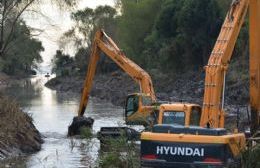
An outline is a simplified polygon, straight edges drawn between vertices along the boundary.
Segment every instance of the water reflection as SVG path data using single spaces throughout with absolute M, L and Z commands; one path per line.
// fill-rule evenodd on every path
M 40 96 L 42 89 L 43 88 L 38 86 L 40 86 L 39 82 L 41 81 L 34 79 L 36 78 L 32 78 L 30 79 L 16 80 L 12 82 L 12 84 L 6 88 L 1 88 L 1 92 L 3 92 L 13 98 L 17 100 L 23 106 L 27 104 L 25 103 L 29 103 L 28 100 L 30 100 Z
M 96 138 L 89 140 L 71 139 L 66 137 L 68 125 L 71 123 L 73 117 L 77 114 L 77 110 L 79 101 L 79 95 L 71 94 L 59 94 L 54 91 L 44 87 L 44 84 L 48 79 L 43 76 L 38 76 L 22 81 L 21 81 L 5 90 L 7 94 L 17 99 L 25 111 L 31 113 L 33 117 L 35 125 L 45 138 L 44 139 L 45 142 L 42 147 L 41 151 L 28 157 L 26 165 L 31 168 L 48 167 L 69 167 L 94 167 L 95 160 L 98 156 L 99 142 Z M 96 119 L 93 128 L 96 133 L 102 126 L 114 126 L 123 123 L 123 110 L 108 103 L 96 101 L 95 99 L 91 99 L 88 107 L 86 111 L 86 115 Z

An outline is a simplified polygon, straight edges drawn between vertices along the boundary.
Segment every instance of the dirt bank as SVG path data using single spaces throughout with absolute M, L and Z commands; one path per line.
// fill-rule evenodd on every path
M 21 83 L 21 80 L 23 80 L 30 77 L 30 75 L 15 75 L 11 76 L 4 73 L 5 72 L 0 72 L 0 89 L 5 89 L 7 87 Z
M 91 96 L 103 100 L 111 102 L 115 105 L 119 106 L 123 106 L 126 96 L 131 93 L 138 92 L 138 87 L 133 81 L 133 80 L 126 75 L 120 72 L 116 72 L 111 74 L 98 75 L 95 77 L 94 84 L 91 92 Z M 83 87 L 84 80 L 84 76 L 71 76 L 67 77 L 57 77 L 53 79 L 46 83 L 46 86 L 52 89 L 63 93 L 65 92 L 69 94 L 74 93 L 80 94 Z
M 155 72 L 151 73 L 157 75 L 151 75 L 153 80 L 157 98 L 160 100 L 165 101 L 177 102 L 181 101 L 190 102 L 194 102 L 200 104 L 202 103 L 204 90 L 204 72 L 203 71 L 199 72 L 193 72 L 182 74 L 177 74 L 173 76 L 169 76 L 161 73 Z M 137 84 L 127 75 L 121 71 L 117 71 L 109 74 L 96 75 L 94 83 L 91 93 L 91 96 L 99 98 L 105 100 L 109 101 L 116 105 L 123 106 L 125 98 L 129 93 L 139 92 L 139 88 Z M 226 97 L 225 103 L 228 105 L 243 105 L 247 104 L 249 99 L 248 94 L 248 85 L 247 78 L 244 79 L 239 76 L 235 77 L 233 73 L 229 73 L 227 79 L 226 93 Z M 46 83 L 46 86 L 59 92 L 71 92 L 80 94 L 82 89 L 84 80 L 84 76 L 70 76 L 68 77 L 57 77 L 53 79 Z
M 0 159 L 4 159 L 14 157 L 21 155 L 35 152 L 41 150 L 42 139 L 40 134 L 33 124 L 33 121 L 30 115 L 22 111 L 16 102 L 0 94 L 0 119 L 1 117 L 0 124 Z
M 189 102 L 196 103 L 201 105 L 203 100 L 204 88 L 204 80 L 205 76 L 204 71 L 196 72 L 192 72 L 177 74 L 170 76 L 162 73 L 156 72 L 151 72 L 153 81 L 156 94 L 158 100 L 169 102 Z M 248 110 L 247 105 L 249 101 L 249 87 L 248 78 L 244 73 L 235 73 L 238 71 L 230 71 L 227 76 L 225 100 L 225 111 L 227 112 L 226 123 L 230 129 L 236 125 L 237 118 L 240 119 L 239 127 L 244 130 L 246 125 L 248 125 Z M 115 105 L 124 106 L 126 96 L 131 93 L 138 92 L 139 87 L 130 77 L 121 71 L 117 71 L 109 74 L 96 75 L 93 87 L 91 92 L 91 96 L 102 100 L 111 102 Z M 67 94 L 69 96 L 73 93 L 81 94 L 81 92 L 85 76 L 70 76 L 68 77 L 59 77 L 52 79 L 46 83 L 46 86 L 57 91 L 58 93 L 62 93 L 63 97 Z
M 171 76 L 156 72 L 151 72 L 153 81 L 156 94 L 158 100 L 169 102 L 189 102 L 196 103 L 201 105 L 203 100 L 204 88 L 204 80 L 205 76 L 203 71 L 198 72 L 192 72 L 181 74 L 176 74 Z M 228 114 L 226 118 L 226 128 L 233 129 L 237 124 L 237 120 L 239 117 L 239 129 L 244 130 L 248 124 L 249 119 L 248 114 L 248 109 L 247 105 L 249 101 L 249 88 L 248 78 L 243 75 L 230 71 L 227 76 L 225 100 L 225 110 Z M 91 92 L 91 96 L 102 100 L 111 102 L 115 105 L 124 106 L 126 96 L 131 93 L 139 92 L 139 87 L 130 77 L 121 71 L 119 71 L 108 74 L 96 75 L 93 87 Z M 85 76 L 70 76 L 68 77 L 59 77 L 52 79 L 46 83 L 46 86 L 57 91 L 58 95 L 69 96 L 73 93 L 79 94 L 80 96 Z
M 188 81 L 189 76 L 187 74 L 185 77 L 179 76 L 169 77 L 163 74 L 159 74 L 153 77 L 154 86 L 156 93 L 157 98 L 162 101 L 187 101 L 199 103 L 203 93 L 203 84 L 201 81 L 201 76 L 193 76 L 191 81 Z M 112 102 L 114 105 L 123 106 L 127 95 L 133 93 L 139 92 L 139 87 L 129 76 L 122 72 L 119 71 L 108 74 L 97 75 L 95 78 L 93 87 L 91 91 L 91 96 L 104 100 Z M 46 83 L 46 86 L 50 88 L 59 92 L 65 93 L 76 93 L 81 94 L 85 76 L 68 76 L 66 77 L 57 77 L 52 79 Z M 197 79 L 199 82 L 195 82 Z

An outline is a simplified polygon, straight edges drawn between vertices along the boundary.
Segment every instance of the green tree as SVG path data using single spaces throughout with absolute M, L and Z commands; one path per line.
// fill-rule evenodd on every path
M 23 13 L 25 13 L 28 9 L 34 5 L 36 5 L 39 0 L 1 0 L 0 3 L 0 52 L 0 56 L 1 58 L 5 57 L 5 55 L 10 45 L 15 42 L 15 38 L 13 38 L 17 25 L 21 20 L 20 20 Z M 78 0 L 53 0 L 55 1 L 52 1 L 61 6 L 66 6 L 66 7 L 75 5 L 76 4 Z M 36 11 L 37 13 L 37 8 Z
M 74 59 L 75 63 L 75 67 L 77 68 L 77 72 L 85 74 L 89 61 L 90 54 L 91 52 L 89 48 L 80 48 L 75 55 Z M 107 73 L 112 72 L 119 69 L 116 64 L 109 59 L 103 54 L 105 53 L 101 53 L 101 56 L 97 66 L 97 73 Z
M 55 55 L 53 59 L 52 58 L 53 67 L 52 72 L 57 74 L 59 76 L 67 76 L 74 72 L 74 62 L 73 58 L 68 55 L 63 53 L 63 51 L 59 50 L 57 50 Z
M 5 55 L 8 49 L 9 45 L 13 42 L 14 38 L 13 38 L 17 24 L 20 20 L 21 15 L 33 4 L 35 0 L 4 0 L 0 1 L 0 16 L 1 14 L 0 21 L 0 56 L 2 59 Z
M 232 0 L 217 0 L 218 5 L 220 6 L 220 11 L 221 9 L 222 16 L 225 16 L 228 10 L 228 9 L 230 6 L 232 2 Z
M 117 34 L 119 41 L 120 46 L 126 54 L 126 55 L 130 57 L 142 65 L 144 63 L 141 54 L 145 48 L 144 47 L 144 40 L 147 35 L 151 33 L 154 24 L 155 18 L 156 18 L 163 0 L 139 0 L 137 1 L 121 0 L 121 3 L 119 3 L 121 10 L 121 15 L 118 19 L 118 32 Z
M 108 34 L 114 38 L 116 33 L 116 19 L 117 13 L 115 8 L 108 6 L 99 6 L 95 9 L 87 8 L 71 13 L 71 17 L 74 22 L 74 26 L 68 31 L 64 35 L 61 40 L 65 45 L 69 44 L 72 42 L 78 49 L 75 55 L 75 65 L 81 73 L 86 71 L 87 65 L 89 58 L 92 45 L 91 46 L 91 41 L 93 40 L 95 32 L 99 29 L 104 29 Z M 97 72 L 108 72 L 112 69 L 114 69 L 114 65 L 111 60 L 106 58 L 102 53 L 99 62 L 103 66 L 98 66 Z
M 42 62 L 42 58 L 40 54 L 40 52 L 44 51 L 44 49 L 41 42 L 35 39 L 30 37 L 30 30 L 27 26 L 24 21 L 19 21 L 16 26 L 15 30 L 12 35 L 11 41 L 14 41 L 9 46 L 6 51 L 7 51 L 4 58 L 2 60 L 2 70 L 7 73 L 10 74 L 30 73 L 31 69 L 33 68 L 37 68 L 37 63 L 38 63 Z
M 113 35 L 115 34 L 116 28 L 115 24 L 116 20 L 115 21 L 116 13 L 116 9 L 112 7 L 105 5 L 107 6 L 99 6 L 95 9 L 87 8 L 71 13 L 71 17 L 74 22 L 74 24 L 71 28 L 71 29 L 66 32 L 62 38 L 62 43 L 67 44 L 73 42 L 73 45 L 79 48 L 88 46 L 89 47 L 96 31 L 96 30 L 100 29 L 104 29 L 108 34 Z
M 88 48 L 84 48 L 82 47 L 81 49 L 80 47 L 75 55 L 75 65 L 79 70 L 79 71 L 84 73 L 85 72 L 87 67 L 87 63 L 89 62 L 90 50 Z
M 22 72 L 22 73 L 30 71 L 32 67 L 33 68 L 37 66 L 35 65 L 43 60 L 41 60 L 40 52 L 44 50 L 40 42 L 34 38 L 32 38 L 32 28 L 29 28 L 21 18 L 24 13 L 30 11 L 39 12 L 37 6 L 42 1 L 36 0 L 1 0 L 0 3 L 0 65 L 0 70 L 3 70 L 9 74 L 13 74 L 18 72 Z M 75 5 L 78 0 L 53 0 L 55 3 L 61 7 L 67 7 Z
M 206 64 L 210 52 L 219 31 L 222 20 L 221 18 L 219 6 L 215 0 L 165 0 L 163 4 L 160 12 L 156 20 L 152 33 L 145 39 L 147 48 L 144 53 L 146 57 L 153 61 L 145 61 L 152 65 L 154 61 L 154 66 L 166 71 L 171 70 L 171 72 L 181 71 L 201 67 Z

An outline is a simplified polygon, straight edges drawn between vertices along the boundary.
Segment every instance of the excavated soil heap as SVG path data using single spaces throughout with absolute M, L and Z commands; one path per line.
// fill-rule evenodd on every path
M 39 132 L 35 127 L 32 119 L 30 115 L 22 111 L 17 103 L 14 101 L 1 95 L 0 96 L 0 159 L 4 159 L 6 158 L 18 156 L 22 154 L 32 153 L 41 150 L 41 144 L 43 143 L 42 138 Z

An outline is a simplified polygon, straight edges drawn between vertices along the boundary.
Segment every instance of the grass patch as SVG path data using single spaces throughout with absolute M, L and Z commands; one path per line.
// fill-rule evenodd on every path
M 80 130 L 80 134 L 81 138 L 89 139 L 93 138 L 93 135 L 92 128 L 86 127 L 81 127 Z
M 120 137 L 116 138 L 105 138 L 101 144 L 101 151 L 102 149 L 100 156 L 98 160 L 98 167 L 105 168 L 123 168 L 121 167 L 130 168 L 140 168 L 139 150 L 138 150 L 134 141 L 128 141 L 126 136 L 122 134 Z
M 260 168 L 260 145 L 259 143 L 254 146 L 250 147 L 242 153 L 242 167 L 245 168 Z
M 2 95 L 0 95 L 0 119 L 1 117 L 0 124 L 0 148 L 4 156 L 4 157 L 8 157 L 10 155 L 14 156 L 20 154 L 19 151 L 26 153 L 31 153 L 40 150 L 42 141 L 41 136 L 37 129 L 34 126 L 32 117 L 26 113 L 23 112 L 18 104 L 13 100 Z M 14 152 L 13 148 L 17 148 L 17 152 Z

